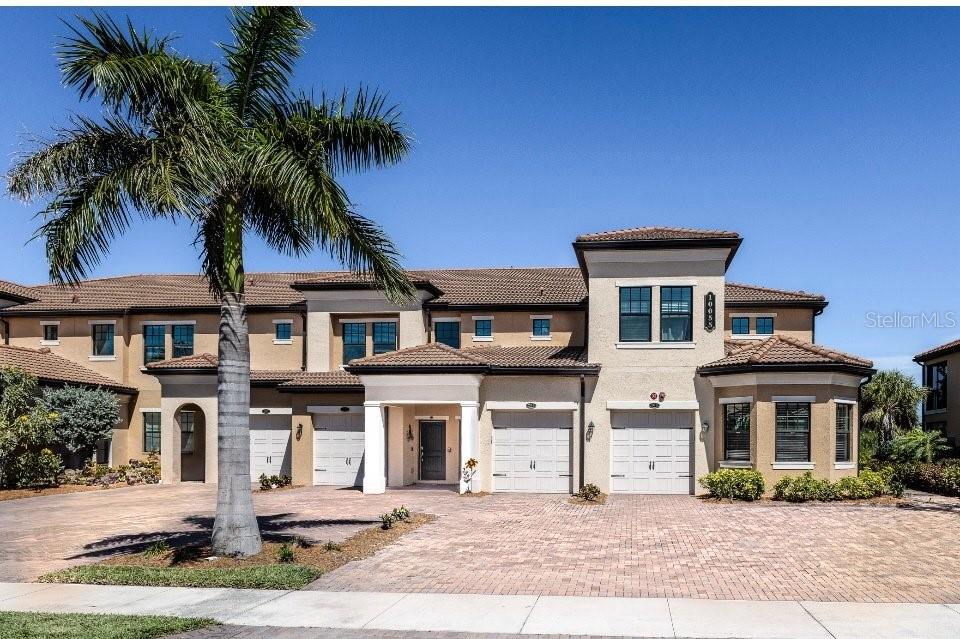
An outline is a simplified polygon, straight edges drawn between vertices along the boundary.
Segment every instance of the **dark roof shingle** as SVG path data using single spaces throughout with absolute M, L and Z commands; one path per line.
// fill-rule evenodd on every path
M 951 354 L 960 350 L 960 338 L 940 345 L 917 354 L 912 360 L 919 363 L 927 361 L 933 358 L 939 357 Z
M 794 291 L 728 282 L 725 287 L 725 304 L 738 306 L 753 305 L 800 304 L 808 304 L 814 306 L 826 306 L 826 299 L 823 295 L 802 291 Z
M 4 298 L 16 301 L 34 301 L 38 299 L 38 295 L 31 287 L 27 287 L 16 283 L 5 280 L 0 280 L 0 298 Z
M 151 373 L 202 372 L 216 373 L 218 365 L 218 357 L 208 353 L 199 353 L 197 354 L 163 360 L 146 364 L 145 369 Z M 256 383 L 281 383 L 289 380 L 303 371 L 297 370 L 274 370 L 252 369 L 250 373 L 250 381 Z
M 51 352 L 49 348 L 34 349 L 9 345 L 0 345 L 0 367 L 14 367 L 19 368 L 37 377 L 41 382 L 72 384 L 104 388 L 126 394 L 136 394 L 138 389 L 120 383 L 102 374 L 84 367 L 72 361 Z
M 591 372 L 599 371 L 599 366 L 586 362 L 586 349 L 581 347 L 529 346 L 494 346 L 457 349 L 436 342 L 355 360 L 346 367 L 352 373 L 410 369 L 439 369 L 490 372 L 531 369 L 545 372 L 573 369 Z
M 608 231 L 581 235 L 576 238 L 576 242 L 609 241 L 634 241 L 657 240 L 691 240 L 714 239 L 736 239 L 740 237 L 737 232 L 718 230 L 683 228 L 655 226 L 648 226 Z

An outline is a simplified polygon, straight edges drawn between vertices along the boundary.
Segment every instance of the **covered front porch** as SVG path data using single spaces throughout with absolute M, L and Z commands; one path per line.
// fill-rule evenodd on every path
M 479 457 L 479 393 L 481 374 L 445 374 L 431 375 L 391 374 L 362 376 L 365 392 L 363 411 L 364 443 L 364 462 L 362 489 L 365 494 L 382 494 L 387 487 L 400 487 L 415 484 L 454 484 L 461 493 L 479 490 L 479 479 L 463 475 L 466 460 Z

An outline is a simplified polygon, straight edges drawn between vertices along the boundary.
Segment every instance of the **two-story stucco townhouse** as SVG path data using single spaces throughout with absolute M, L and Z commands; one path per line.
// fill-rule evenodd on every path
M 248 274 L 247 284 L 252 365 L 251 475 L 288 473 L 296 484 L 360 486 L 370 494 L 413 483 L 461 484 L 463 462 L 472 457 L 480 462 L 470 488 L 476 491 L 568 492 L 587 482 L 611 492 L 693 493 L 697 476 L 721 467 L 755 467 L 771 482 L 783 474 L 812 470 L 817 476 L 835 478 L 856 472 L 859 385 L 874 372 L 869 361 L 814 344 L 815 320 L 828 303 L 819 295 L 728 283 L 725 274 L 743 240 L 733 232 L 649 227 L 579 236 L 572 245 L 580 268 L 503 268 L 411 271 L 418 297 L 404 306 L 395 306 L 365 280 L 344 272 Z M 216 400 L 217 305 L 200 277 L 189 275 L 138 275 L 90 280 L 75 288 L 1 284 L 3 342 L 28 349 L 46 349 L 136 392 L 112 440 L 112 460 L 124 460 L 159 450 L 164 481 L 216 481 Z
M 960 391 L 957 385 L 958 376 L 948 374 L 950 370 L 955 371 L 960 370 L 960 340 L 954 340 L 925 351 L 915 356 L 913 360 L 922 367 L 922 383 L 929 391 L 923 404 L 922 423 L 925 429 L 941 430 L 953 446 L 960 443 Z

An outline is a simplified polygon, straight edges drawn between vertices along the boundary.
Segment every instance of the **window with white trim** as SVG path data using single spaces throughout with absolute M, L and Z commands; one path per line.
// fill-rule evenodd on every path
M 343 337 L 343 362 L 346 364 L 353 360 L 365 357 L 366 353 L 366 324 L 360 322 L 342 323 Z
M 195 328 L 193 324 L 174 324 L 171 329 L 172 337 L 172 346 L 173 350 L 172 357 L 184 357 L 194 355 L 194 340 Z
M 390 352 L 397 350 L 397 322 L 373 322 L 373 355 Z
M 550 318 L 532 318 L 532 335 L 535 337 L 550 337 L 551 333 L 551 322 Z
M 181 453 L 193 453 L 195 449 L 195 442 L 194 438 L 195 430 L 195 413 L 191 411 L 182 410 L 179 415 L 179 419 L 181 438 Z
M 845 403 L 836 403 L 836 447 L 835 462 L 851 462 L 851 427 L 852 405 Z
M 112 323 L 100 323 L 96 324 L 91 324 L 92 342 L 92 356 L 99 357 L 109 357 L 114 356 L 114 345 L 115 325 Z
M 662 342 L 689 342 L 693 341 L 692 328 L 692 286 L 662 286 L 660 290 L 660 329 Z
M 460 348 L 460 321 L 435 321 L 435 338 L 437 343 L 444 344 L 453 348 Z
M 810 462 L 810 404 L 803 402 L 777 402 L 776 407 L 776 413 L 775 462 Z
M 774 332 L 774 317 L 757 317 L 755 320 L 755 332 L 759 335 L 772 335 Z
M 750 435 L 751 405 L 747 403 L 729 403 L 724 405 L 724 461 L 747 461 L 751 460 L 750 449 Z
M 474 319 L 475 329 L 474 335 L 477 337 L 492 337 L 492 319 Z
M 42 324 L 43 336 L 43 341 L 49 343 L 55 343 L 59 341 L 59 324 L 55 323 Z
M 646 286 L 639 287 L 620 287 L 619 292 L 619 342 L 651 342 L 651 309 L 652 287 Z
M 143 326 L 144 354 L 144 364 L 160 361 L 165 359 L 165 326 L 162 324 L 148 324 Z
M 749 317 L 733 317 L 731 321 L 732 335 L 748 335 L 750 331 L 749 326 Z
M 161 449 L 161 415 L 160 411 L 145 411 L 142 413 L 143 419 L 143 451 L 147 453 L 159 453 Z

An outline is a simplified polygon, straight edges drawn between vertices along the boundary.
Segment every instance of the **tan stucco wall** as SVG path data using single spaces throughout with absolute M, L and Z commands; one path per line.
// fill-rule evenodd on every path
M 932 364 L 947 362 L 947 406 L 945 411 L 924 412 L 923 418 L 924 424 L 933 424 L 946 422 L 945 432 L 947 437 L 952 440 L 955 445 L 960 445 L 960 352 L 941 357 L 933 358 L 926 363 Z M 923 381 L 923 374 L 922 370 L 919 378 Z
M 533 312 L 480 311 L 464 312 L 434 312 L 432 318 L 455 318 L 460 320 L 461 348 L 491 346 L 556 346 L 583 345 L 585 317 L 583 311 L 555 310 L 546 310 Z M 532 340 L 532 316 L 550 316 L 551 340 Z M 492 340 L 474 340 L 475 323 L 474 318 L 479 317 L 492 317 Z
M 694 413 L 694 448 L 692 454 L 695 478 L 707 472 L 713 452 L 711 438 L 702 438 L 696 427 L 703 419 L 712 419 L 713 394 L 710 385 L 696 380 L 696 369 L 699 365 L 722 358 L 724 333 L 719 326 L 708 332 L 704 327 L 704 297 L 709 292 L 714 293 L 717 309 L 723 309 L 725 284 L 724 254 L 691 252 L 689 261 L 685 260 L 683 251 L 663 251 L 665 259 L 659 262 L 653 255 L 636 256 L 633 251 L 621 251 L 622 261 L 591 263 L 591 254 L 587 254 L 589 273 L 589 318 L 588 361 L 603 364 L 586 417 L 593 434 L 586 447 L 585 480 L 596 485 L 605 492 L 610 490 L 611 411 L 606 408 L 610 400 L 649 402 L 651 392 L 665 392 L 665 402 L 698 402 L 700 409 Z M 660 334 L 660 286 L 685 285 L 694 282 L 692 300 L 693 347 L 677 348 L 670 344 L 648 344 L 640 348 L 618 348 L 619 330 L 619 283 L 626 285 L 652 285 L 651 335 L 656 341 Z
M 392 408 L 390 417 L 391 435 L 395 437 L 398 425 L 401 429 L 402 459 L 388 457 L 388 476 L 397 477 L 401 474 L 397 470 L 398 464 L 402 470 L 403 486 L 419 482 L 419 452 L 420 446 L 419 421 L 424 420 L 440 420 L 446 423 L 445 437 L 446 457 L 445 479 L 438 483 L 452 484 L 459 481 L 459 459 L 460 439 L 459 435 L 460 417 L 460 406 L 453 404 L 412 404 Z M 388 436 L 388 447 L 393 448 L 394 438 Z M 412 441 L 406 439 L 408 433 L 412 433 Z M 398 424 L 397 418 L 402 415 Z
M 329 344 L 330 366 L 327 370 L 336 370 L 344 364 L 343 357 L 343 322 L 354 322 L 350 315 L 342 315 L 332 314 Z M 371 314 L 355 319 L 374 320 L 362 322 L 366 324 L 365 334 L 366 341 L 365 348 L 366 356 L 371 356 L 373 352 L 373 321 L 394 321 L 399 322 L 399 313 L 391 314 Z M 397 326 L 398 336 L 398 343 L 400 338 L 398 322 Z
M 809 342 L 813 341 L 814 311 L 810 309 L 766 307 L 754 307 L 750 308 L 730 308 L 725 310 L 724 317 L 724 334 L 727 339 L 735 339 L 740 336 L 732 336 L 732 318 L 749 316 L 751 336 L 755 334 L 756 327 L 755 323 L 756 315 L 774 315 L 774 334 L 787 336 Z
M 313 485 L 313 416 L 307 411 L 307 406 L 361 406 L 363 402 L 363 393 L 279 393 L 280 397 L 285 398 L 292 410 L 291 429 L 291 476 L 293 485 Z M 298 440 L 298 430 L 301 435 Z
M 857 400 L 857 391 L 855 387 L 824 384 L 796 385 L 792 384 L 774 385 L 763 385 L 725 387 L 716 389 L 715 413 L 717 417 L 711 428 L 716 457 L 711 464 L 711 471 L 719 468 L 723 459 L 723 409 L 720 403 L 721 398 L 738 397 L 752 397 L 751 416 L 751 465 L 763 474 L 769 492 L 782 476 L 802 474 L 805 470 L 781 470 L 772 468 L 775 458 L 775 403 L 771 399 L 775 396 L 811 396 L 816 400 L 811 406 L 811 457 L 814 467 L 811 471 L 815 476 L 834 480 L 844 476 L 856 475 L 859 408 L 854 405 L 851 420 L 851 459 L 852 469 L 835 468 L 836 434 L 836 399 Z

